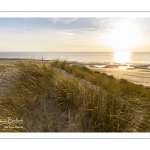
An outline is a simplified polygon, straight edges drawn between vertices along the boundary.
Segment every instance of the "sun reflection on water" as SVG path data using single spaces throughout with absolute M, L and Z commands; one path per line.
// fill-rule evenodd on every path
M 118 51 L 120 52 L 116 52 L 115 51 L 114 56 L 113 62 L 116 63 L 125 64 L 122 66 L 123 65 L 117 67 L 119 68 L 117 69 L 124 70 L 132 68 L 135 68 L 133 67 L 132 67 L 128 64 L 125 63 L 130 63 L 131 61 L 131 53 L 126 51 Z
M 135 68 L 133 67 L 132 67 L 129 65 L 125 66 L 121 66 L 117 67 L 121 70 L 124 70 L 132 68 Z

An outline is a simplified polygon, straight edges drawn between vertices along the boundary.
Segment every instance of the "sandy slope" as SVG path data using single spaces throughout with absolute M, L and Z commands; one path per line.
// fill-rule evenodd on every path
M 56 132 L 54 131 L 61 132 L 74 132 L 74 130 L 78 131 L 82 130 L 80 129 L 80 125 L 77 127 L 75 122 L 70 118 L 67 119 L 67 115 L 63 114 L 61 106 L 56 101 L 51 90 L 49 97 L 46 97 L 48 96 L 42 98 L 41 101 L 40 105 L 39 105 L 30 112 L 33 115 L 28 115 L 24 117 L 26 118 L 25 120 L 26 124 L 29 129 L 32 128 L 33 131 L 36 132 Z M 15 79 L 16 76 L 17 78 L 17 72 L 16 68 L 8 68 L 6 69 L 0 70 L 0 102 L 4 100 L 3 99 L 5 95 L 6 90 L 9 90 L 11 83 L 11 81 Z M 57 69 L 57 71 L 58 71 L 65 76 L 69 77 L 74 78 L 80 82 L 82 84 L 86 84 L 92 86 L 90 83 L 75 77 L 72 75 L 60 69 Z
M 17 72 L 18 71 L 14 68 L 7 68 L 9 69 L 0 70 L 0 97 L 1 95 L 1 98 L 4 93 L 3 92 L 4 90 L 9 88 L 10 86 L 10 82 L 15 79 Z

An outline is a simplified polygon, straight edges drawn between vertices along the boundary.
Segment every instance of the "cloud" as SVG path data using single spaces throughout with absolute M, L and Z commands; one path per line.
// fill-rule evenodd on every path
M 31 21 L 36 19 L 34 18 L 30 18 L 26 17 L 24 18 L 20 18 L 26 21 Z
M 63 22 L 64 24 L 68 24 L 77 20 L 79 18 L 49 18 L 51 19 L 47 19 L 53 22 L 54 23 Z
M 121 22 L 132 22 L 136 20 L 136 18 L 102 18 L 104 19 L 100 18 L 97 18 L 96 20 L 95 18 L 94 25 L 100 28 L 110 28 L 110 29 L 116 25 L 117 24 Z

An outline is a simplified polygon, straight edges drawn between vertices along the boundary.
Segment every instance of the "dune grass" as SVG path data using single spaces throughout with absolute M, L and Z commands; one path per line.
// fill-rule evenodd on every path
M 23 62 L 18 62 L 16 65 L 18 72 L 15 80 L 11 84 L 10 89 L 7 90 L 5 96 L 1 97 L 0 112 L 0 119 L 3 120 L 9 117 L 14 118 L 22 119 L 24 123 L 8 122 L 0 122 L 0 132 L 50 132 L 61 131 L 58 125 L 60 120 L 65 118 L 66 122 L 64 120 L 65 129 L 71 129 L 63 131 L 86 132 L 127 132 L 150 131 L 146 126 L 149 122 L 150 114 L 149 104 L 150 96 L 150 92 L 142 86 L 133 84 L 123 79 L 119 80 L 115 79 L 113 76 L 109 76 L 105 74 L 96 74 L 86 67 L 74 65 L 71 66 L 65 61 L 56 60 L 48 64 L 40 63 L 35 61 Z M 55 102 L 59 109 L 60 107 L 61 114 L 57 116 L 52 113 L 50 109 L 58 110 L 49 105 Z M 24 128 L 5 128 L 8 126 L 21 126 Z M 55 68 L 60 68 L 69 73 L 64 74 L 61 70 Z M 57 123 L 56 118 L 60 118 Z
M 0 71 L 5 70 L 3 69 L 13 68 L 15 66 L 13 65 L 0 65 Z
M 132 95 L 137 94 L 142 96 L 150 96 L 149 94 L 150 94 L 142 85 L 137 85 L 133 83 L 129 82 L 128 81 L 124 79 L 118 80 L 111 75 L 108 75 L 104 73 L 99 73 L 97 74 L 92 71 L 86 67 L 82 66 L 75 65 L 71 66 L 68 63 L 67 65 L 67 61 L 60 61 L 59 59 L 54 61 L 50 64 L 54 67 L 60 68 L 72 74 L 77 77 L 84 79 L 87 81 L 88 81 L 95 85 L 99 86 L 108 91 L 112 93 L 122 94 L 121 93 L 128 95 Z

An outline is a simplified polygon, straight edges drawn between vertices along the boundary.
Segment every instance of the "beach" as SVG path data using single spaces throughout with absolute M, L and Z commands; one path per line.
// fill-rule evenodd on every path
M 128 81 L 136 84 L 140 84 L 146 86 L 146 87 L 150 87 L 150 69 L 147 68 L 147 65 L 131 65 L 135 68 L 126 68 L 128 69 L 123 68 L 119 69 L 118 67 L 122 65 L 117 65 L 112 67 L 111 64 L 110 66 L 106 66 L 105 68 L 92 67 L 88 67 L 92 70 L 96 72 L 98 72 L 105 73 L 109 75 L 113 75 L 115 78 L 120 79 L 124 79 L 128 80 Z

